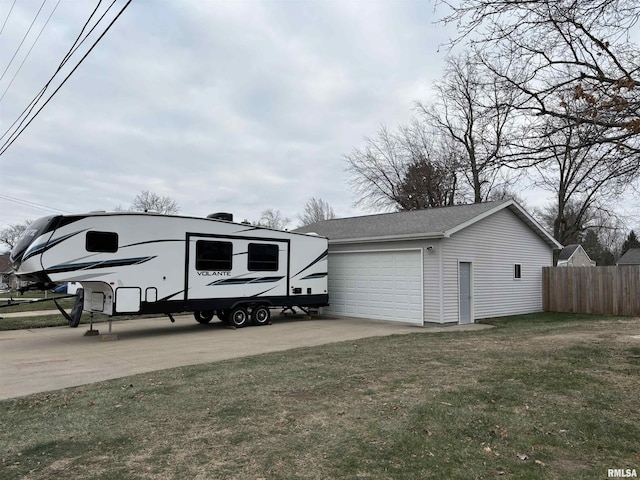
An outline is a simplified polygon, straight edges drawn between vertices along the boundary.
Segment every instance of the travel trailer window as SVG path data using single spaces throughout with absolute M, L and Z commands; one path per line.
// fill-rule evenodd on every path
M 279 250 L 278 245 L 268 244 L 249 244 L 248 251 L 248 270 L 253 271 L 278 271 L 278 256 Z
M 86 250 L 90 252 L 106 252 L 113 253 L 118 251 L 118 234 L 114 232 L 109 232 L 89 231 L 86 235 Z
M 207 270 L 228 271 L 232 269 L 232 257 L 233 251 L 231 242 L 208 241 L 200 240 L 196 242 L 196 270 Z

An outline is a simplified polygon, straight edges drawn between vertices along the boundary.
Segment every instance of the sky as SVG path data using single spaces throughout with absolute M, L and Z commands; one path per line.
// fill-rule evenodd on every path
M 364 144 L 365 136 L 374 137 L 382 124 L 393 129 L 410 121 L 416 101 L 428 100 L 433 82 L 441 78 L 447 48 L 442 45 L 456 32 L 435 22 L 444 12 L 434 12 L 433 2 L 396 0 L 288 1 L 134 0 L 35 120 L 0 157 L 0 227 L 56 213 L 78 213 L 127 207 L 143 189 L 174 198 L 184 215 L 205 216 L 214 212 L 233 212 L 235 220 L 259 220 L 262 211 L 270 207 L 291 219 L 290 228 L 296 227 L 305 202 L 313 196 L 329 202 L 338 217 L 372 213 L 354 207 L 355 198 L 348 184 L 345 155 Z M 6 72 L 0 82 L 0 130 L 4 133 L 55 72 L 98 1 L 69 0 L 11 0 L 0 0 L 0 22 L 6 22 L 0 34 L 0 68 Z M 66 75 L 95 40 L 92 35 L 60 72 Z M 527 191 L 522 193 L 530 206 L 542 205 L 547 197 Z M 125 0 L 117 0 L 113 12 L 123 7 Z M 33 42 L 53 11 L 37 42 Z M 103 2 L 100 12 L 111 2 Z

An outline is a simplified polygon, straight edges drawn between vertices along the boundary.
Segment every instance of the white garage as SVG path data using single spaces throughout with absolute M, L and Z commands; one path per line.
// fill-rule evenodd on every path
M 352 252 L 337 253 L 329 256 L 328 268 L 329 272 L 328 280 L 330 296 L 330 307 L 326 308 L 327 312 L 348 316 L 370 318 L 379 318 L 423 325 L 422 254 L 421 250 L 401 250 L 396 251 Z
M 513 200 L 355 217 L 322 221 L 297 229 L 301 233 L 315 233 L 328 238 L 328 281 L 330 306 L 324 310 L 336 315 L 396 321 L 420 325 L 426 323 L 468 323 L 483 318 L 530 313 L 542 310 L 542 267 L 553 265 L 553 250 L 563 248 L 538 222 Z

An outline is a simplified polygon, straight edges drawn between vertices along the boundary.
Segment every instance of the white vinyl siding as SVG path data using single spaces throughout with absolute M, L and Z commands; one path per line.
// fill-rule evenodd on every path
M 454 234 L 450 238 L 442 240 L 443 270 L 442 282 L 443 286 L 444 322 L 458 322 L 458 265 L 459 261 L 472 263 L 472 314 L 474 319 L 542 311 L 542 266 L 552 266 L 552 252 L 548 245 L 515 215 L 511 211 L 504 209 Z M 514 280 L 514 264 L 521 264 L 522 278 Z
M 355 303 L 349 303 L 345 295 L 343 284 L 332 282 L 332 258 L 341 252 L 418 250 L 422 252 L 422 321 L 430 323 L 457 323 L 459 319 L 459 286 L 458 271 L 460 262 L 471 262 L 471 309 L 472 321 L 483 318 L 542 311 L 542 266 L 552 266 L 552 248 L 527 225 L 508 209 L 503 209 L 453 234 L 449 238 L 382 242 L 366 242 L 355 244 L 329 244 L 329 290 L 331 307 L 326 310 L 341 315 L 353 315 L 367 310 L 362 297 Z M 360 316 L 372 318 L 386 318 L 381 309 L 387 312 L 388 301 L 380 303 L 374 294 L 371 299 L 377 306 L 368 310 L 369 314 Z M 514 279 L 514 264 L 521 265 L 521 279 Z M 332 310 L 335 298 L 339 298 L 338 309 Z M 376 271 L 371 269 L 366 274 L 376 276 Z
M 591 259 L 586 253 L 580 245 L 569 259 L 567 266 L 578 267 L 590 267 L 593 265 Z
M 442 244 L 440 240 L 434 240 L 426 243 L 423 257 L 423 264 L 424 272 L 423 276 L 424 290 L 424 322 L 439 323 L 442 316 L 443 310 L 442 298 L 443 294 L 443 285 L 441 281 L 442 253 Z M 426 249 L 427 246 L 432 246 L 432 249 Z

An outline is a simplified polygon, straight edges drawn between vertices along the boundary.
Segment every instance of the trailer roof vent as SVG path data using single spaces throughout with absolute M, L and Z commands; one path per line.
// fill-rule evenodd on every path
M 233 214 L 224 212 L 216 212 L 218 213 L 213 213 L 208 215 L 207 218 L 212 219 L 223 220 L 232 222 L 233 220 Z

